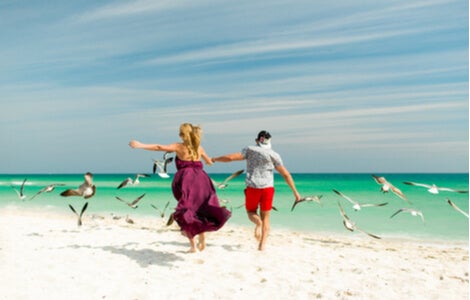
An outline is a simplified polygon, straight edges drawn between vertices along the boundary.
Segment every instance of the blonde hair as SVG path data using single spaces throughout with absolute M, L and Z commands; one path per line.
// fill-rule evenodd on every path
M 193 160 L 199 160 L 199 149 L 201 138 L 202 130 L 200 126 L 196 126 L 189 123 L 184 123 L 180 125 L 180 132 L 179 134 L 182 139 L 183 143 L 187 148 L 192 159 Z

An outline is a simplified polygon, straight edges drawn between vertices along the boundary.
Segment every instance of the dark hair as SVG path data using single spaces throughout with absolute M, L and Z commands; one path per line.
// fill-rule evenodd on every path
M 269 139 L 271 138 L 271 134 L 265 130 L 263 130 L 259 132 L 258 135 L 257 140 L 260 140 L 263 136 L 265 139 Z

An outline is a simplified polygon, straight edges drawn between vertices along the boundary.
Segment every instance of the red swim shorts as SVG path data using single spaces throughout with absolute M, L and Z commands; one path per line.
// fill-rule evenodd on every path
M 258 188 L 247 187 L 245 190 L 245 207 L 248 212 L 256 212 L 259 206 L 262 211 L 269 211 L 272 209 L 272 205 L 274 196 L 274 188 L 272 187 L 258 189 Z

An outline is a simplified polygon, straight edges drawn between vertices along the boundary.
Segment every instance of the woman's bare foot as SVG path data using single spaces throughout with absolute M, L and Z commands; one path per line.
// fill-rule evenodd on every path
M 188 253 L 195 253 L 196 251 L 195 243 L 194 238 L 189 238 L 190 246 L 190 250 L 189 248 Z
M 200 251 L 203 251 L 204 250 L 206 245 L 205 242 L 205 237 L 204 233 L 200 233 L 202 234 L 199 234 L 199 238 L 197 246 Z

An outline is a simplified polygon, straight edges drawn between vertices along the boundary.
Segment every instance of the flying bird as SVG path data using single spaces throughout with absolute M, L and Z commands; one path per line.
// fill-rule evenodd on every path
M 316 195 L 314 196 L 309 196 L 303 197 L 298 201 L 294 201 L 293 205 L 292 206 L 291 211 L 293 211 L 296 205 L 302 202 L 307 202 L 312 201 L 317 203 L 321 205 L 321 201 L 320 200 L 322 197 L 322 195 Z
M 73 211 L 78 218 L 78 226 L 81 226 L 82 224 L 82 217 L 84 213 L 88 206 L 88 202 L 86 202 L 82 208 L 81 212 L 80 213 L 79 215 L 72 205 L 69 204 L 70 209 Z
M 84 175 L 85 180 L 84 183 L 79 186 L 78 189 L 70 189 L 66 190 L 59 195 L 66 197 L 71 196 L 78 196 L 83 197 L 86 199 L 90 198 L 94 196 L 96 192 L 96 187 L 93 183 L 93 177 L 92 173 L 88 172 Z
M 144 193 L 137 198 L 131 202 L 128 202 L 117 196 L 115 198 L 120 201 L 126 204 L 130 207 L 134 209 L 135 209 L 139 206 L 137 204 L 146 194 Z
M 170 201 L 168 201 L 164 207 L 163 210 L 161 210 L 157 207 L 155 205 L 151 204 L 152 207 L 159 212 L 160 212 L 161 219 L 162 218 L 166 217 L 165 216 L 165 212 L 168 207 L 170 203 Z
M 169 176 L 167 172 L 167 167 L 174 159 L 174 157 L 169 157 L 167 156 L 171 153 L 169 152 L 165 152 L 163 156 L 163 161 L 157 160 L 154 159 L 153 170 L 153 174 L 157 173 L 161 178 L 169 178 Z
M 360 203 L 354 200 L 340 192 L 334 189 L 333 190 L 334 192 L 340 196 L 344 198 L 353 204 L 353 209 L 357 211 L 361 209 L 363 207 L 374 207 L 383 206 L 388 204 L 388 202 L 377 204 L 366 204 Z
M 136 185 L 140 183 L 139 177 L 150 177 L 150 175 L 146 174 L 139 173 L 135 175 L 134 180 L 133 179 L 129 177 L 120 183 L 118 187 L 116 188 L 118 189 L 122 188 L 128 185 Z
M 382 238 L 378 236 L 367 232 L 363 230 L 356 226 L 355 222 L 351 221 L 344 211 L 340 203 L 338 201 L 339 210 L 340 208 L 340 213 L 343 219 L 343 224 L 346 229 L 352 232 L 356 230 L 366 234 L 372 237 L 377 239 L 381 239 Z
M 420 216 L 423 222 L 424 222 L 424 217 L 422 211 L 416 209 L 410 208 L 402 208 L 398 210 L 389 218 L 391 218 L 398 214 L 399 213 L 403 212 L 407 212 L 411 214 L 413 216 Z
M 411 182 L 402 182 L 405 184 L 415 186 L 423 187 L 427 188 L 429 193 L 436 194 L 440 193 L 438 192 L 440 191 L 444 191 L 460 193 L 468 193 L 468 191 L 462 190 L 457 190 L 449 188 L 439 187 L 438 187 L 434 184 L 431 185 L 427 184 Z
M 66 184 L 51 184 L 43 188 L 34 195 L 31 199 L 32 200 L 37 196 L 44 192 L 48 193 L 52 192 L 55 188 L 57 186 L 63 186 Z
M 20 200 L 24 200 L 26 197 L 26 195 L 24 193 L 24 188 L 25 182 L 28 180 L 25 178 L 22 183 L 20 188 L 18 191 L 12 184 L 11 187 L 17 194 Z
M 453 202 L 449 199 L 447 199 L 447 201 L 449 204 L 450 205 L 456 210 L 461 213 L 468 218 L 469 218 L 469 214 L 464 211 L 461 209 Z
M 411 203 L 403 193 L 401 190 L 397 188 L 392 184 L 385 179 L 386 178 L 381 176 L 381 177 L 374 175 L 372 175 L 377 184 L 381 185 L 381 191 L 384 193 L 386 193 L 390 191 L 390 190 L 396 195 L 402 199 L 409 203 Z
M 222 183 L 218 183 L 213 180 L 212 181 L 215 186 L 220 189 L 224 189 L 228 186 L 228 182 L 234 178 L 240 175 L 245 171 L 243 169 L 235 172 L 226 178 Z

